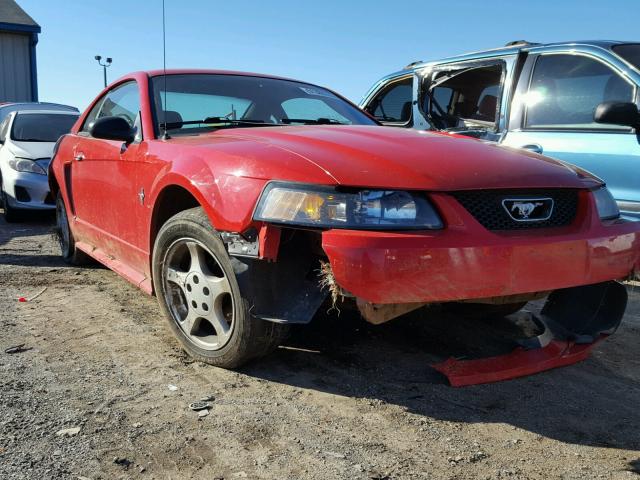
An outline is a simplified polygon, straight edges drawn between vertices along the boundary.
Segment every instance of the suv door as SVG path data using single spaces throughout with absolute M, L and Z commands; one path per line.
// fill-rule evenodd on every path
M 501 58 L 496 58 L 438 65 L 426 74 L 420 86 L 420 95 L 418 101 L 421 112 L 434 129 L 459 133 L 465 135 L 496 141 L 500 139 L 500 133 L 504 127 L 505 112 L 508 108 L 508 103 L 511 69 L 515 57 Z
M 607 101 L 638 102 L 636 87 L 615 68 L 602 60 L 586 54 L 548 52 L 529 57 L 522 73 L 514 105 L 518 105 L 511 118 L 511 126 L 502 143 L 511 146 L 525 148 L 578 165 L 603 179 L 607 184 L 623 210 L 640 215 L 640 147 L 637 134 L 633 129 L 624 126 L 600 124 L 593 122 L 593 114 L 598 104 Z
M 80 130 L 74 139 L 72 150 L 70 204 L 73 205 L 77 234 L 80 238 L 106 254 L 117 259 L 123 259 L 130 264 L 137 264 L 135 251 L 138 213 L 139 193 L 136 189 L 137 181 L 137 161 L 142 149 L 147 147 L 141 142 L 140 97 L 137 82 L 128 81 L 114 87 L 99 100 L 87 116 Z M 99 139 L 91 137 L 90 128 L 96 120 L 108 116 L 116 116 L 124 118 L 132 127 L 137 129 L 136 140 L 127 146 L 121 141 Z

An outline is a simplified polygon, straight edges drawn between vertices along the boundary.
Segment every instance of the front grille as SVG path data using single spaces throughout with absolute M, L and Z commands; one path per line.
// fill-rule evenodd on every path
M 569 225 L 573 222 L 577 214 L 579 194 L 578 190 L 572 189 L 539 189 L 519 190 L 488 190 L 455 192 L 451 194 L 476 220 L 489 230 L 515 230 L 558 227 Z M 503 206 L 502 201 L 506 199 L 520 199 L 542 198 L 551 198 L 555 201 L 552 214 L 546 221 L 517 221 L 511 218 Z

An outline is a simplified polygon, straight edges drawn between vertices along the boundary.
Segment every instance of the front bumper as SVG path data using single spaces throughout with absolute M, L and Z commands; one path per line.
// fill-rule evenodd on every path
M 49 210 L 55 208 L 50 192 L 47 176 L 28 172 L 18 172 L 8 168 L 3 175 L 3 187 L 7 195 L 10 206 L 17 209 Z M 16 187 L 23 189 L 21 195 L 17 194 Z M 25 192 L 29 199 L 24 198 Z
M 440 212 L 445 212 L 446 228 L 439 231 L 415 232 L 371 232 L 347 230 L 329 230 L 322 233 L 322 246 L 329 259 L 336 283 L 349 294 L 373 304 L 428 303 L 480 299 L 554 290 L 624 278 L 640 271 L 640 222 L 615 221 L 601 222 L 590 194 L 584 198 L 584 206 L 573 225 L 567 227 L 509 232 L 492 232 L 485 229 L 453 198 L 444 194 L 433 194 L 432 199 Z

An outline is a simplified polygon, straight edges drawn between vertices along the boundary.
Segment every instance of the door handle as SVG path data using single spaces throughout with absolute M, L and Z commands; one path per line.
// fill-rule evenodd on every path
M 520 148 L 539 154 L 543 154 L 543 149 L 541 145 L 537 144 L 525 144 L 527 145 L 522 145 Z
M 85 159 L 85 156 L 81 151 L 74 156 L 74 159 L 77 161 L 81 161 Z

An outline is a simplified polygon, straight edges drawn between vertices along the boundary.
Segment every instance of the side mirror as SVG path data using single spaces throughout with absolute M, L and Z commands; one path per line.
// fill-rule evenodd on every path
M 629 102 L 603 102 L 598 105 L 594 113 L 594 121 L 598 123 L 608 124 L 623 125 L 634 127 L 640 127 L 640 114 L 636 105 L 636 104 Z
M 89 133 L 95 138 L 122 141 L 128 144 L 134 141 L 135 136 L 135 132 L 124 118 L 118 117 L 110 116 L 101 118 L 95 121 L 91 127 Z

